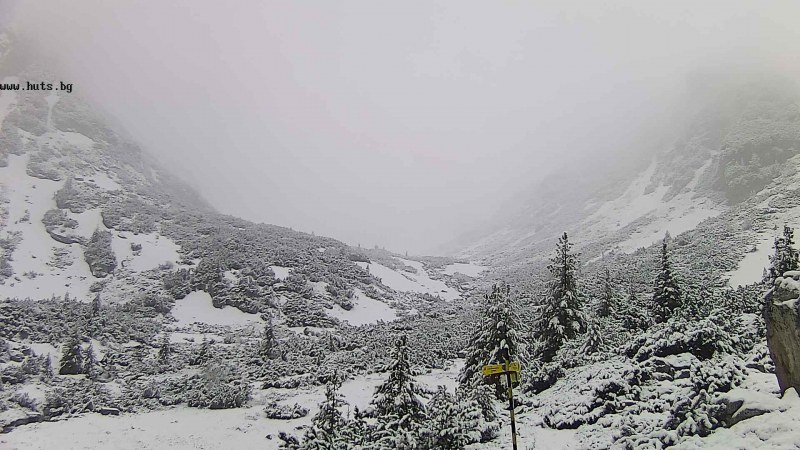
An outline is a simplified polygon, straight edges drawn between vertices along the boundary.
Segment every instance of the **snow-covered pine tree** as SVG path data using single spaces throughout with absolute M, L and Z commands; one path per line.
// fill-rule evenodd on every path
M 341 435 L 346 422 L 338 408 L 345 402 L 337 390 L 341 387 L 341 380 L 336 373 L 330 379 L 326 388 L 326 398 L 320 405 L 320 410 L 312 420 L 312 426 L 308 429 L 300 449 L 309 450 L 335 450 L 347 447 Z
M 492 292 L 485 296 L 484 307 L 480 317 L 480 321 L 470 342 L 469 349 L 465 364 L 459 376 L 461 386 L 483 384 L 482 367 L 488 364 L 499 364 L 518 359 L 521 353 L 521 343 L 517 331 L 519 327 L 519 320 L 515 313 L 509 285 L 505 284 L 501 284 L 492 286 Z M 495 384 L 498 399 L 505 398 L 505 389 L 498 377 Z
M 352 417 L 348 419 L 345 426 L 341 431 L 341 440 L 356 449 L 360 449 L 365 442 L 368 432 L 368 425 L 363 414 L 356 405 Z
M 96 294 L 92 302 L 91 311 L 91 317 L 96 317 L 100 312 L 102 304 L 100 294 L 98 294 L 100 293 Z
M 275 358 L 278 354 L 277 349 L 278 345 L 277 340 L 275 337 L 271 315 L 266 322 L 264 328 L 259 345 L 259 357 L 264 361 Z
M 93 380 L 97 379 L 98 371 L 96 356 L 94 350 L 93 345 L 91 341 L 85 352 L 83 367 L 83 373 L 85 373 L 89 379 Z
M 550 261 L 548 268 L 552 277 L 548 284 L 549 293 L 542 307 L 537 323 L 537 328 L 540 335 L 540 344 L 537 356 L 544 362 L 551 362 L 556 353 L 567 340 L 572 339 L 585 329 L 585 318 L 581 310 L 582 301 L 577 282 L 577 254 L 571 251 L 572 245 L 568 240 L 566 231 L 559 239 L 555 255 Z
M 165 332 L 162 337 L 158 353 L 158 361 L 162 363 L 168 363 L 169 358 L 173 351 L 170 341 L 170 334 Z
M 662 241 L 661 262 L 661 267 L 655 281 L 655 288 L 652 307 L 653 311 L 653 317 L 656 323 L 666 322 L 681 306 L 681 302 L 682 294 L 676 278 L 672 270 L 669 259 L 668 244 L 667 237 Z
M 444 386 L 439 386 L 437 391 L 431 399 L 427 406 L 429 418 L 424 427 L 422 438 L 424 448 L 447 450 L 458 450 L 473 442 L 477 442 L 474 425 L 469 417 L 465 417 L 465 412 L 455 397 L 448 392 Z
M 587 321 L 587 327 L 586 338 L 581 348 L 581 352 L 587 354 L 593 354 L 604 351 L 606 347 L 605 340 L 603 336 L 603 332 L 599 320 L 595 319 Z
M 204 336 L 199 347 L 195 351 L 189 360 L 189 365 L 195 366 L 199 365 L 203 365 L 210 360 L 212 356 L 211 352 L 210 343 L 206 336 Z
M 800 266 L 800 255 L 794 247 L 793 229 L 787 225 L 784 225 L 782 236 L 776 237 L 773 245 L 774 253 L 770 258 L 769 278 L 768 282 L 771 284 L 775 279 L 782 276 L 786 271 L 797 270 Z
M 398 340 L 392 354 L 392 362 L 388 368 L 389 375 L 386 381 L 377 388 L 371 403 L 377 422 L 372 434 L 377 449 L 396 449 L 417 448 L 417 439 L 420 426 L 426 418 L 425 408 L 420 398 L 421 391 L 413 377 L 409 360 L 406 336 L 402 335 Z
M 52 379 L 54 375 L 54 373 L 52 365 L 52 359 L 50 354 L 48 353 L 45 360 L 44 365 L 43 371 L 42 373 L 46 380 L 47 379 Z
M 83 371 L 83 352 L 81 347 L 80 340 L 77 334 L 72 334 L 64 344 L 64 347 L 60 364 L 59 373 L 61 375 L 72 375 L 81 374 Z
M 613 284 L 609 269 L 605 268 L 602 281 L 603 281 L 603 289 L 597 311 L 598 317 L 609 317 L 615 312 L 616 306 L 616 301 Z

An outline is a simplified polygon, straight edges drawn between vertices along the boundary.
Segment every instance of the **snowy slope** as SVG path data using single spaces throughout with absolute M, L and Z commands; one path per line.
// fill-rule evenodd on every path
M 2 287 L 2 298 L 11 297 L 39 299 L 61 296 L 68 292 L 75 299 L 89 299 L 89 287 L 96 281 L 84 259 L 82 250 L 79 244 L 63 244 L 52 239 L 45 229 L 42 219 L 46 211 L 55 207 L 53 196 L 63 183 L 31 177 L 26 172 L 28 156 L 9 155 L 9 167 L 0 167 L 0 187 L 4 201 L 2 207 L 7 213 L 8 220 L 0 230 L 0 236 L 7 238 L 14 236 L 18 243 L 12 254 L 12 265 L 16 276 L 6 280 Z M 60 268 L 54 261 L 59 258 L 70 262 L 66 267 Z
M 395 258 L 399 261 L 406 265 L 415 268 L 417 273 L 401 271 L 397 271 L 376 262 L 365 263 L 361 262 L 357 263 L 362 267 L 369 270 L 369 273 L 381 280 L 383 284 L 397 291 L 404 292 L 411 292 L 436 296 L 448 301 L 461 298 L 461 294 L 457 290 L 450 287 L 440 280 L 432 279 L 422 263 L 412 260 L 400 258 Z
M 648 188 L 656 168 L 656 164 L 654 160 L 645 172 L 635 179 L 621 196 L 603 204 L 590 216 L 586 219 L 584 229 L 597 235 L 623 228 L 637 220 L 645 218 L 646 222 L 634 230 L 628 237 L 617 244 L 619 249 L 625 252 L 631 252 L 641 247 L 646 247 L 661 239 L 667 231 L 674 236 L 693 229 L 703 221 L 718 215 L 725 209 L 717 202 L 697 194 L 695 190 L 701 177 L 708 171 L 713 161 L 709 159 L 695 171 L 693 178 L 682 192 L 668 200 L 664 200 L 670 186 L 659 185 L 649 193 Z
M 353 306 L 351 310 L 345 310 L 336 304 L 333 309 L 327 312 L 329 315 L 355 326 L 379 322 L 380 321 L 388 322 L 396 319 L 397 315 L 391 307 L 385 303 L 371 298 L 367 296 L 360 290 L 356 288 L 353 302 Z

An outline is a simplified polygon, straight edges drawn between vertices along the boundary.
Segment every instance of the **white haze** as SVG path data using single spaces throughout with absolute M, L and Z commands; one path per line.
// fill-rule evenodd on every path
M 94 0 L 63 2 L 33 0 L 16 4 L 18 33 L 35 39 L 63 62 L 78 94 L 88 96 L 117 118 L 136 139 L 197 189 L 221 212 L 368 245 L 377 244 L 398 251 L 425 252 L 492 216 L 504 199 L 532 186 L 548 172 L 565 163 L 604 157 L 641 143 L 641 129 L 657 129 L 683 90 L 688 73 L 722 65 L 731 69 L 765 67 L 789 72 L 798 66 L 800 2 L 736 1 L 392 1 L 176 1 Z

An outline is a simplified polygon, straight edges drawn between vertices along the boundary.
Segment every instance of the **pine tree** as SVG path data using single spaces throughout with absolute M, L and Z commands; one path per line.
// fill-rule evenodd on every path
M 356 406 L 352 417 L 347 422 L 341 433 L 341 438 L 343 442 L 346 442 L 356 449 L 360 449 L 365 442 L 368 432 L 369 426 L 364 418 L 364 414 Z
M 580 352 L 587 354 L 592 354 L 604 351 L 606 347 L 601 326 L 597 319 L 588 321 L 586 338 Z
M 653 316 L 656 323 L 666 322 L 681 306 L 682 294 L 675 276 L 672 271 L 669 259 L 668 244 L 666 237 L 662 242 L 661 263 L 661 268 L 657 276 L 655 283 L 655 289 L 653 297 Z
M 158 361 L 163 364 L 167 363 L 173 351 L 170 341 L 170 335 L 165 332 L 162 337 L 158 353 Z
M 457 398 L 461 406 L 462 420 L 466 429 L 472 430 L 471 437 L 471 442 L 486 442 L 496 437 L 499 430 L 498 416 L 494 403 L 494 387 L 483 384 L 476 384 L 469 386 L 461 386 L 456 390 Z
M 598 306 L 597 313 L 598 317 L 609 317 L 615 312 L 616 306 L 616 301 L 611 277 L 609 269 L 607 267 L 604 272 L 603 281 L 603 292 Z
M 402 336 L 397 341 L 393 354 L 393 360 L 389 367 L 389 378 L 377 388 L 371 404 L 378 420 L 373 435 L 378 448 L 416 448 L 416 437 L 420 424 L 426 419 L 425 408 L 419 397 L 421 392 L 412 375 L 408 352 L 406 337 Z
M 331 378 L 326 388 L 326 397 L 324 402 L 320 406 L 320 410 L 312 420 L 312 425 L 307 432 L 303 442 L 302 449 L 315 450 L 335 450 L 346 446 L 341 438 L 342 431 L 346 424 L 345 420 L 338 408 L 344 403 L 342 396 L 337 392 L 341 385 L 341 380 L 336 373 Z
M 650 319 L 646 312 L 648 309 L 647 305 L 639 298 L 635 289 L 633 281 L 630 281 L 628 285 L 628 293 L 627 300 L 621 305 L 618 317 L 620 317 L 622 327 L 628 331 L 645 330 L 650 326 Z
M 54 375 L 54 373 L 52 365 L 52 359 L 50 354 L 48 353 L 46 358 L 45 360 L 43 374 L 46 379 L 52 379 Z
M 80 342 L 77 334 L 72 334 L 65 343 L 60 364 L 59 373 L 61 375 L 75 375 L 83 373 L 83 353 Z
M 784 224 L 783 235 L 776 237 L 773 245 L 774 253 L 770 258 L 770 265 L 768 282 L 772 283 L 777 278 L 783 276 L 784 272 L 796 270 L 800 267 L 800 255 L 794 247 L 793 230 L 794 229 Z
M 205 335 L 202 340 L 200 345 L 189 360 L 189 364 L 194 366 L 198 365 L 202 365 L 209 361 L 212 357 L 211 352 L 210 343 Z
M 94 298 L 92 302 L 91 311 L 91 317 L 95 317 L 100 314 L 101 306 L 101 298 L 99 292 Z
M 468 355 L 459 377 L 459 381 L 462 386 L 469 384 L 483 384 L 482 367 L 489 364 L 500 364 L 517 359 L 521 353 L 521 344 L 517 331 L 519 327 L 519 321 L 514 311 L 514 307 L 510 292 L 510 286 L 501 284 L 492 286 L 492 292 L 484 297 L 485 303 L 477 326 L 470 342 Z M 498 398 L 504 398 L 505 391 L 499 378 L 494 382 Z
M 93 345 L 91 342 L 85 352 L 83 367 L 83 373 L 85 373 L 89 379 L 94 380 L 97 378 L 97 363 L 96 356 L 94 350 Z
M 422 440 L 425 448 L 445 450 L 457 450 L 462 449 L 467 445 L 476 441 L 474 434 L 475 429 L 466 416 L 464 410 L 454 396 L 448 393 L 444 386 L 439 386 L 437 391 L 431 399 L 427 406 L 429 413 L 429 419 L 426 423 L 422 435 Z
M 273 325 L 271 317 L 268 318 L 264 328 L 259 346 L 259 357 L 264 361 L 275 358 L 277 354 L 278 343 L 275 337 Z
M 581 310 L 582 302 L 581 295 L 578 290 L 576 273 L 577 267 L 577 255 L 571 251 L 572 245 L 568 240 L 566 231 L 559 239 L 556 253 L 548 267 L 552 277 L 548 287 L 549 292 L 538 319 L 538 329 L 541 334 L 538 355 L 543 362 L 551 362 L 557 352 L 566 341 L 572 339 L 585 329 L 585 319 Z

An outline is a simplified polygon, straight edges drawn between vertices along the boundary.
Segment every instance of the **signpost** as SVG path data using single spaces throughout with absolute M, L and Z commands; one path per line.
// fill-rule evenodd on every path
M 489 377 L 497 375 L 505 375 L 508 387 L 508 393 L 510 412 L 513 450 L 517 450 L 516 428 L 515 417 L 515 405 L 513 395 L 513 383 L 519 381 L 520 365 L 518 361 L 506 361 L 506 364 L 493 364 L 483 366 L 482 370 L 484 377 Z

